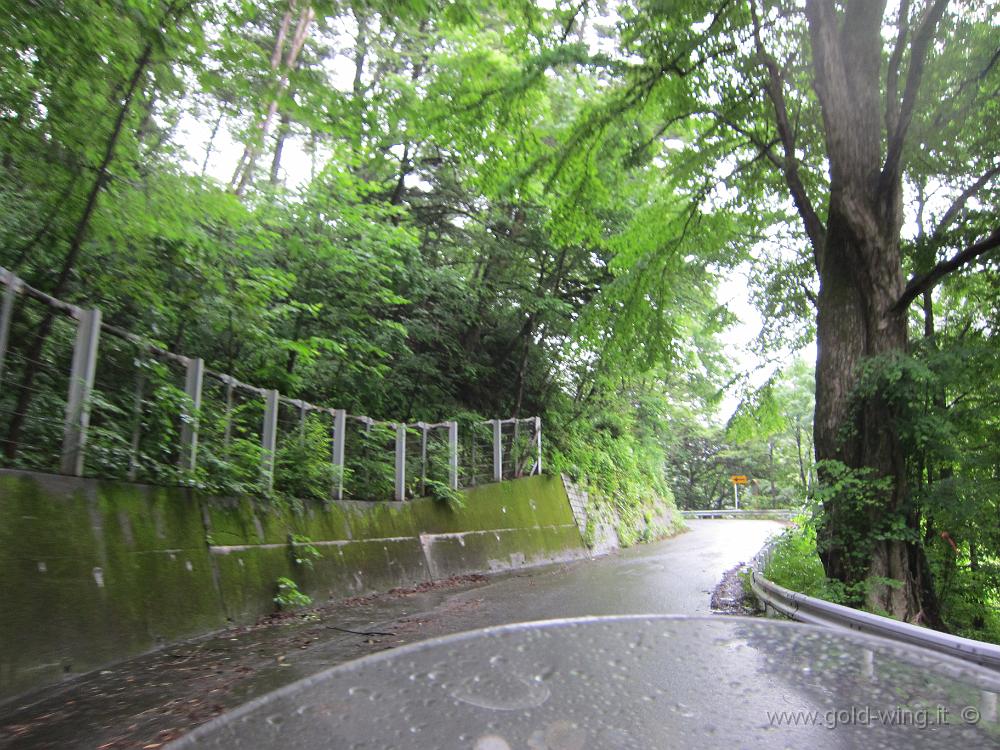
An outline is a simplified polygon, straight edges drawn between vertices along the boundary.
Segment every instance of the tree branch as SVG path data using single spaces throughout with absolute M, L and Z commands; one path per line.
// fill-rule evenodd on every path
M 913 38 L 907 77 L 898 116 L 895 120 L 895 128 L 888 136 L 887 154 L 880 181 L 883 187 L 896 184 L 902 167 L 903 146 L 913 115 L 922 80 L 923 71 L 928 51 L 938 25 L 948 4 L 948 0 L 935 0 L 926 10 L 918 26 Z
M 779 170 L 783 170 L 784 162 L 774 151 L 772 147 L 780 143 L 780 137 L 769 142 L 765 142 L 758 135 L 739 125 L 719 111 L 712 111 L 712 115 L 718 120 L 740 135 L 744 136 L 753 145 L 757 148 L 759 152 L 758 157 L 764 157 L 774 166 Z
M 888 63 L 886 85 L 885 119 L 886 137 L 889 138 L 895 131 L 897 125 L 899 113 L 898 88 L 900 69 L 905 43 L 909 30 L 908 18 L 909 16 L 910 0 L 901 0 L 898 15 L 897 25 L 898 29 L 896 41 Z
M 945 276 L 1000 246 L 1000 226 L 986 238 L 970 246 L 950 259 L 939 263 L 927 273 L 913 278 L 908 283 L 903 293 L 890 309 L 891 313 L 899 313 L 905 310 L 913 300 L 932 288 Z
M 957 197 L 942 217 L 932 234 L 939 237 L 944 231 L 957 217 L 968 200 L 1000 173 L 1000 163 L 999 163 L 985 173 Z
M 794 134 L 790 125 L 783 89 L 784 83 L 782 73 L 775 59 L 766 51 L 760 33 L 761 29 L 755 2 L 751 2 L 750 6 L 755 44 L 758 54 L 768 74 L 768 80 L 765 84 L 765 89 L 773 105 L 778 133 L 782 143 L 784 152 L 784 160 L 780 166 L 794 203 L 803 221 L 806 233 L 812 243 L 815 266 L 820 268 L 825 238 L 825 228 L 814 208 L 798 172 L 798 160 L 796 156 Z

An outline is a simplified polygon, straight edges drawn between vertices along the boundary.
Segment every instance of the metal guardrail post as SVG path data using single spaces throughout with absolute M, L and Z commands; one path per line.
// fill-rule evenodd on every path
M 279 395 L 277 390 L 267 390 L 265 397 L 265 409 L 262 430 L 262 475 L 266 492 L 273 491 L 276 450 L 277 426 L 279 403 Z
M 406 475 L 405 463 L 406 455 L 406 423 L 396 423 L 395 452 L 395 500 L 402 501 L 406 499 L 405 475 Z
M 870 682 L 874 682 L 876 679 L 875 660 L 875 652 L 870 649 L 864 649 L 862 667 L 862 674 L 865 679 Z
M 332 460 L 334 472 L 334 478 L 333 495 L 335 500 L 342 500 L 344 487 L 344 467 L 346 412 L 342 409 L 335 409 L 334 413 L 333 434 L 333 453 Z
M 451 489 L 457 490 L 459 481 L 458 474 L 458 425 L 457 421 L 450 421 L 448 425 L 449 457 L 449 482 Z
M 90 415 L 90 402 L 93 388 L 101 323 L 101 311 L 97 309 L 79 310 L 77 334 L 74 348 L 67 401 L 60 469 L 62 473 L 82 477 L 84 462 L 84 454 Z
M 187 367 L 185 385 L 185 393 L 191 410 L 191 414 L 182 414 L 181 441 L 180 459 L 179 464 L 182 471 L 190 472 L 195 470 L 197 461 L 198 435 L 204 371 L 204 361 L 200 358 L 190 359 Z
M 2 382 L 6 356 L 9 340 L 9 335 L 13 312 L 14 303 L 20 283 L 20 279 L 6 269 L 0 268 L 0 273 L 4 287 L 3 299 L 0 308 L 0 382 Z
M 502 435 L 502 424 L 500 419 L 490 420 L 493 430 L 493 462 L 494 466 L 493 475 L 493 481 L 498 482 L 502 481 L 503 475 L 503 469 L 502 462 L 503 458 Z

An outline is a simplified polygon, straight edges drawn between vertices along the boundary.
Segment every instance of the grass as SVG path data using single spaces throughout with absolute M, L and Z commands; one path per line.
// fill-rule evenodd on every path
M 788 589 L 818 598 L 841 604 L 845 598 L 840 583 L 827 578 L 817 552 L 815 531 L 810 526 L 796 526 L 786 529 L 773 543 L 771 555 L 764 568 L 763 574 L 769 580 Z

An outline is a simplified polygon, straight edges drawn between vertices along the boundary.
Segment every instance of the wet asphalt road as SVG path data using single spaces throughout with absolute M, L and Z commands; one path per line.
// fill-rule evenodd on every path
M 248 700 L 326 668 L 368 654 L 433 637 L 500 624 L 591 615 L 634 614 L 709 614 L 712 590 L 732 566 L 748 561 L 783 524 L 756 520 L 689 520 L 690 531 L 654 544 L 642 545 L 597 559 L 527 569 L 436 587 L 428 591 L 401 592 L 321 605 L 309 616 L 235 628 L 163 649 L 0 707 L 0 748 L 84 747 L 105 750 L 153 747 L 177 737 L 209 719 Z
M 779 532 L 783 524 L 758 520 L 693 520 L 688 522 L 690 531 L 662 542 L 635 547 L 594 560 L 536 570 L 503 577 L 487 585 L 451 596 L 448 603 L 460 611 L 452 626 L 463 620 L 466 627 L 453 627 L 450 632 L 507 623 L 569 617 L 626 614 L 709 614 L 711 593 L 726 571 L 742 562 L 748 562 L 764 544 L 768 537 Z M 454 606 L 471 600 L 479 603 L 475 608 Z

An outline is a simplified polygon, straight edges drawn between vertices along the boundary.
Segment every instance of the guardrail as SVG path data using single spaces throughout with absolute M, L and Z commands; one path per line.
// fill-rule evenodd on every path
M 811 624 L 856 631 L 914 645 L 982 666 L 1000 670 L 1000 646 L 984 642 L 948 634 L 826 601 L 784 588 L 766 579 L 760 571 L 770 554 L 770 544 L 751 563 L 751 587 L 758 599 L 768 608 L 792 619 Z
M 779 518 L 789 521 L 802 511 L 791 509 L 717 509 L 715 510 L 684 510 L 680 512 L 684 518 Z

